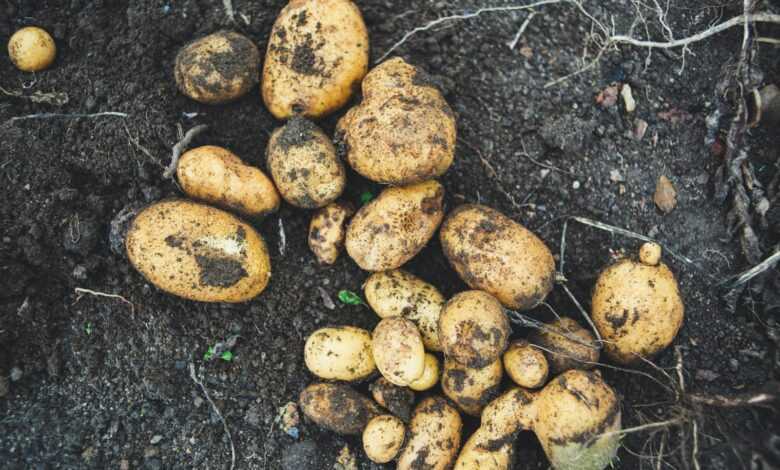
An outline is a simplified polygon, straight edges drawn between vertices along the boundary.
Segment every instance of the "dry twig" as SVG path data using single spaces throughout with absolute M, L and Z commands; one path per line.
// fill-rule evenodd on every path
M 166 178 L 172 178 L 176 171 L 178 166 L 178 162 L 182 154 L 194 138 L 208 129 L 208 125 L 202 124 L 194 127 L 187 131 L 187 132 L 179 142 L 175 144 L 172 150 L 171 162 L 162 175 Z
M 78 302 L 85 294 L 98 297 L 111 298 L 120 300 L 130 306 L 131 311 L 131 315 L 134 315 L 134 304 L 124 297 L 120 295 L 116 294 L 111 294 L 93 290 L 84 288 L 77 287 L 73 290 L 77 295 L 74 303 Z

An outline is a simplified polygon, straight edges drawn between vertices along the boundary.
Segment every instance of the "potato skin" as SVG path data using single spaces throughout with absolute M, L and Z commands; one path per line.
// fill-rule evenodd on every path
M 317 383 L 307 386 L 300 395 L 299 404 L 304 415 L 320 426 L 337 433 L 348 435 L 360 435 L 368 423 L 372 418 L 381 414 L 381 410 L 374 402 L 360 394 L 348 386 L 340 383 Z
M 398 460 L 397 470 L 417 470 L 423 468 L 427 470 L 445 470 L 451 468 L 456 458 L 461 442 L 462 420 L 456 409 L 449 404 L 444 398 L 437 396 L 432 396 L 421 401 L 415 409 L 412 420 L 409 426 L 407 442 Z
M 308 337 L 304 347 L 304 357 L 307 368 L 315 375 L 326 380 L 358 381 L 368 378 L 376 372 L 376 368 L 371 349 L 371 334 L 367 330 L 350 326 L 319 328 Z
M 568 317 L 562 317 L 546 325 L 553 331 L 538 330 L 534 331 L 529 335 L 530 342 L 553 352 L 543 351 L 553 375 L 557 375 L 567 370 L 574 369 L 580 369 L 585 370 L 594 368 L 599 359 L 600 353 L 594 335 L 573 319 Z M 553 332 L 560 331 L 566 333 L 566 336 Z M 592 345 L 590 348 L 586 344 Z
M 348 163 L 361 175 L 376 182 L 397 185 L 412 184 L 440 176 L 450 167 L 454 158 L 457 128 L 454 114 L 440 92 L 429 82 L 425 73 L 400 58 L 394 58 L 384 62 L 369 72 L 363 83 L 363 101 L 342 117 L 337 126 L 337 139 L 344 147 Z
M 402 421 L 391 415 L 382 415 L 374 418 L 369 422 L 364 431 L 362 436 L 363 446 L 365 452 L 369 459 L 376 463 L 382 464 L 392 461 L 399 453 L 404 443 L 405 435 L 405 427 Z
M 272 133 L 266 150 L 268 167 L 273 179 L 283 198 L 292 205 L 300 208 L 311 209 L 322 207 L 336 200 L 342 193 L 346 184 L 346 170 L 338 158 L 334 147 L 327 135 L 313 123 L 302 117 L 293 117 L 287 124 Z
M 184 298 L 206 302 L 242 302 L 252 299 L 265 289 L 271 275 L 270 259 L 264 239 L 250 226 L 227 212 L 208 206 L 184 200 L 173 199 L 155 203 L 140 211 L 130 225 L 125 242 L 128 258 L 135 268 L 149 281 L 162 290 Z
M 375 401 L 381 406 L 385 408 L 404 422 L 409 422 L 414 404 L 415 396 L 413 392 L 408 388 L 395 385 L 384 377 L 380 377 L 370 385 L 369 389 Z
M 215 146 L 208 145 L 192 149 L 184 153 L 180 158 L 177 169 L 177 178 L 184 192 L 191 197 L 253 217 L 261 217 L 279 210 L 280 198 L 272 182 L 261 170 L 245 164 L 241 159 L 227 149 Z
M 544 385 L 548 376 L 549 370 L 549 365 L 544 353 L 540 350 L 531 346 L 526 340 L 512 341 L 503 356 L 503 364 L 508 376 L 519 386 L 529 389 L 538 388 Z
M 277 119 L 286 119 L 294 115 L 303 115 L 313 118 L 322 117 L 342 107 L 349 99 L 368 70 L 369 46 L 368 33 L 359 9 L 354 3 L 348 0 L 291 0 L 282 10 L 275 21 L 268 43 L 263 70 L 262 95 L 266 106 Z
M 392 317 L 381 320 L 374 330 L 372 338 L 372 347 L 374 359 L 381 374 L 390 382 L 399 386 L 406 386 L 422 376 L 425 367 L 424 358 L 425 351 L 421 336 L 413 322 L 399 317 Z
M 425 366 L 422 376 L 409 384 L 409 389 L 416 391 L 425 391 L 435 386 L 439 382 L 440 368 L 438 357 L 430 353 L 425 353 Z
M 482 205 L 466 204 L 458 207 L 450 213 L 444 222 L 440 234 L 443 250 L 450 263 L 470 288 L 483 290 L 495 296 L 505 307 L 527 311 L 542 302 L 552 288 L 555 277 L 555 263 L 551 252 L 541 239 L 524 227 L 496 210 Z
M 445 395 L 449 398 L 463 411 L 472 416 L 479 416 L 485 406 L 498 395 L 503 372 L 501 359 L 497 359 L 487 366 L 480 368 L 467 367 L 450 358 L 445 358 L 442 379 L 442 389 Z
M 223 30 L 195 40 L 184 46 L 176 56 L 174 71 L 175 80 L 180 91 L 185 95 L 196 101 L 207 104 L 220 104 L 235 100 L 246 94 L 258 81 L 260 56 L 258 49 L 250 39 L 236 32 Z
M 468 367 L 475 368 L 482 368 L 492 363 L 499 358 L 506 348 L 510 329 L 509 321 L 500 303 L 491 295 L 482 291 L 465 291 L 454 296 L 445 304 L 439 319 L 439 335 L 445 355 Z
M 55 59 L 57 50 L 55 42 L 49 33 L 40 27 L 29 26 L 20 29 L 11 36 L 8 42 L 8 53 L 11 60 L 18 69 L 25 72 L 33 72 L 45 70 L 51 66 Z
M 336 262 L 343 247 L 346 234 L 346 221 L 354 212 L 354 207 L 348 202 L 342 201 L 329 204 L 316 212 L 312 218 L 309 229 L 308 243 L 311 250 L 315 255 L 319 263 L 325 265 L 331 265 Z

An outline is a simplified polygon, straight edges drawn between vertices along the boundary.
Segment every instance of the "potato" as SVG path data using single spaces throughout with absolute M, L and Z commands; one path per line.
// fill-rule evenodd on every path
M 443 204 L 444 188 L 437 182 L 433 180 L 409 186 L 387 188 L 374 200 L 360 208 L 352 220 L 347 231 L 345 246 L 350 257 L 363 269 L 369 271 L 380 271 L 398 268 L 417 254 L 433 236 L 443 217 Z
M 343 145 L 348 163 L 356 172 L 373 181 L 396 185 L 407 185 L 438 177 L 445 173 L 453 162 L 456 142 L 456 124 L 454 114 L 441 94 L 426 78 L 426 74 L 398 57 L 384 62 L 372 70 L 363 81 L 363 102 L 351 109 L 337 124 L 337 141 Z
M 315 375 L 326 380 L 359 381 L 367 378 L 374 374 L 376 370 L 371 348 L 371 333 L 363 329 L 350 326 L 320 328 L 308 337 L 304 347 L 304 357 L 307 368 Z
M 372 345 L 374 359 L 380 372 L 387 380 L 396 385 L 406 386 L 423 375 L 425 365 L 424 358 L 425 352 L 421 336 L 413 322 L 399 317 L 390 317 L 380 321 L 373 332 Z
M 597 345 L 594 335 L 588 330 L 584 328 L 576 321 L 567 317 L 561 317 L 547 325 L 544 329 L 532 332 L 529 336 L 530 342 L 542 347 L 553 375 L 557 375 L 569 369 L 592 369 L 599 360 L 600 350 Z
M 495 296 L 505 307 L 527 311 L 542 302 L 552 288 L 555 277 L 555 266 L 552 254 L 544 242 L 527 229 L 494 209 L 480 205 L 469 204 L 460 206 L 450 213 L 442 226 L 440 233 L 443 251 L 450 263 L 470 288 L 483 290 Z
M 327 429 L 340 434 L 351 435 L 361 434 L 370 420 L 374 417 L 383 414 L 381 410 L 374 402 L 360 394 L 348 386 L 340 383 L 319 383 L 310 385 L 304 389 L 299 398 L 299 404 L 305 416 L 320 426 Z
M 54 62 L 57 50 L 55 42 L 48 32 L 38 27 L 30 26 L 19 29 L 11 36 L 8 43 L 8 53 L 11 60 L 18 69 L 25 72 L 35 72 L 45 70 Z
M 498 395 L 503 372 L 501 360 L 497 359 L 486 366 L 479 368 L 467 367 L 450 358 L 445 358 L 442 379 L 442 389 L 445 395 L 449 398 L 464 412 L 473 416 L 479 416 L 485 406 Z
M 401 316 L 415 323 L 421 333 L 426 350 L 435 351 L 441 351 L 441 346 L 438 336 L 438 319 L 445 300 L 441 293 L 432 285 L 403 270 L 391 270 L 372 274 L 363 285 L 367 303 L 382 318 L 394 316 Z
M 682 325 L 684 317 L 684 307 L 674 275 L 664 263 L 648 264 L 630 259 L 623 259 L 604 270 L 600 275 L 595 286 L 592 299 L 592 317 L 597 329 L 605 342 L 604 349 L 605 353 L 611 360 L 623 364 L 628 364 L 638 361 L 640 357 L 651 357 L 667 347 L 672 343 Z M 651 256 L 649 261 L 654 261 Z
M 280 203 L 280 197 L 272 182 L 261 170 L 243 163 L 239 157 L 224 148 L 208 145 L 192 149 L 182 154 L 177 167 L 177 177 L 183 191 L 189 196 L 252 217 L 261 217 L 276 211 Z
M 548 376 L 549 368 L 547 359 L 542 351 L 532 346 L 525 340 L 516 340 L 511 343 L 503 356 L 503 362 L 504 368 L 511 379 L 519 386 L 530 389 L 538 388 L 544 385 Z
M 174 73 L 177 86 L 183 94 L 196 101 L 208 104 L 220 104 L 235 100 L 246 94 L 258 81 L 260 57 L 258 49 L 250 39 L 236 32 L 223 30 L 198 39 L 182 47 L 175 59 Z
M 439 382 L 440 366 L 437 357 L 429 353 L 425 353 L 425 366 L 422 376 L 409 384 L 409 389 L 416 391 L 425 391 L 435 386 Z
M 227 212 L 190 201 L 173 199 L 155 203 L 140 211 L 131 223 L 125 242 L 128 257 L 133 266 L 153 284 L 166 292 L 189 299 L 207 302 L 242 302 L 252 299 L 265 289 L 271 275 L 270 259 L 264 239 L 250 226 Z
M 398 460 L 396 470 L 415 470 L 423 468 L 427 470 L 445 470 L 451 468 L 456 458 L 461 442 L 462 420 L 456 409 L 449 405 L 446 399 L 438 396 L 432 396 L 421 401 L 415 409 L 409 429 L 407 442 Z
M 263 71 L 262 94 L 266 106 L 277 119 L 286 119 L 294 115 L 303 115 L 313 118 L 324 116 L 342 107 L 349 99 L 367 72 L 369 55 L 369 44 L 368 33 L 359 9 L 351 0 L 290 0 L 277 17 L 269 38 Z
M 334 146 L 325 133 L 313 123 L 302 117 L 293 117 L 287 124 L 272 133 L 267 148 L 267 163 L 274 181 L 284 199 L 293 206 L 306 209 L 310 209 L 322 207 L 332 202 L 342 194 L 346 183 L 346 172 L 336 153 Z
M 354 212 L 354 207 L 348 202 L 341 201 L 329 204 L 316 212 L 311 221 L 309 229 L 308 244 L 320 264 L 331 265 L 335 263 L 343 247 L 346 234 L 346 221 Z
M 402 421 L 391 415 L 382 415 L 374 418 L 369 422 L 364 431 L 362 436 L 363 446 L 365 452 L 369 459 L 376 463 L 382 464 L 392 461 L 399 453 L 404 443 L 405 435 L 405 427 Z
M 654 266 L 658 265 L 660 261 L 662 253 L 662 249 L 660 245 L 655 243 L 649 242 L 644 244 L 640 247 L 639 256 L 640 262 L 645 265 Z
M 399 386 L 393 384 L 384 377 L 380 377 L 370 385 L 369 389 L 375 401 L 381 406 L 385 408 L 404 422 L 409 422 L 415 399 L 414 393 L 408 388 Z
M 445 355 L 457 361 L 463 365 L 473 368 L 480 368 L 492 363 L 505 351 L 510 331 L 510 325 L 501 305 L 492 295 L 482 291 L 465 291 L 454 296 L 445 304 L 439 319 L 439 336 Z

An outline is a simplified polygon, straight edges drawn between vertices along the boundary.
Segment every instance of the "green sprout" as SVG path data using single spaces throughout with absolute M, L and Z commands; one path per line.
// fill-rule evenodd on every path
M 92 322 L 87 321 L 84 326 L 84 330 L 87 335 L 91 335 L 93 331 L 93 326 Z
M 234 354 L 230 351 L 225 351 L 218 357 L 222 360 L 228 362 L 232 361 Z M 204 355 L 204 360 L 211 360 L 214 356 L 215 348 L 210 346 Z
M 365 304 L 361 297 L 357 294 L 351 291 L 347 290 L 342 290 L 338 293 L 338 297 L 341 302 L 348 305 L 365 305 Z
M 360 196 L 360 200 L 363 205 L 371 201 L 374 197 L 373 193 L 369 191 L 364 191 Z

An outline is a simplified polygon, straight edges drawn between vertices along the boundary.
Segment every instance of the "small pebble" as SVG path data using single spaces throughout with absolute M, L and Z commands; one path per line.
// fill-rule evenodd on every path
M 10 372 L 10 378 L 12 382 L 16 382 L 20 380 L 21 379 L 23 375 L 23 371 L 19 368 L 17 367 L 13 367 Z
M 155 435 L 151 438 L 150 443 L 153 445 L 155 445 L 159 443 L 163 438 L 161 435 Z
M 580 182 L 577 180 L 575 180 L 572 184 L 572 188 L 575 189 L 575 190 L 580 188 Z
M 631 113 L 636 110 L 636 102 L 633 96 L 631 88 L 629 84 L 624 84 L 621 89 L 621 96 L 624 102 L 626 112 Z
M 677 206 L 677 193 L 672 183 L 665 175 L 661 175 L 658 180 L 654 196 L 654 201 L 657 207 L 664 213 L 669 213 Z

